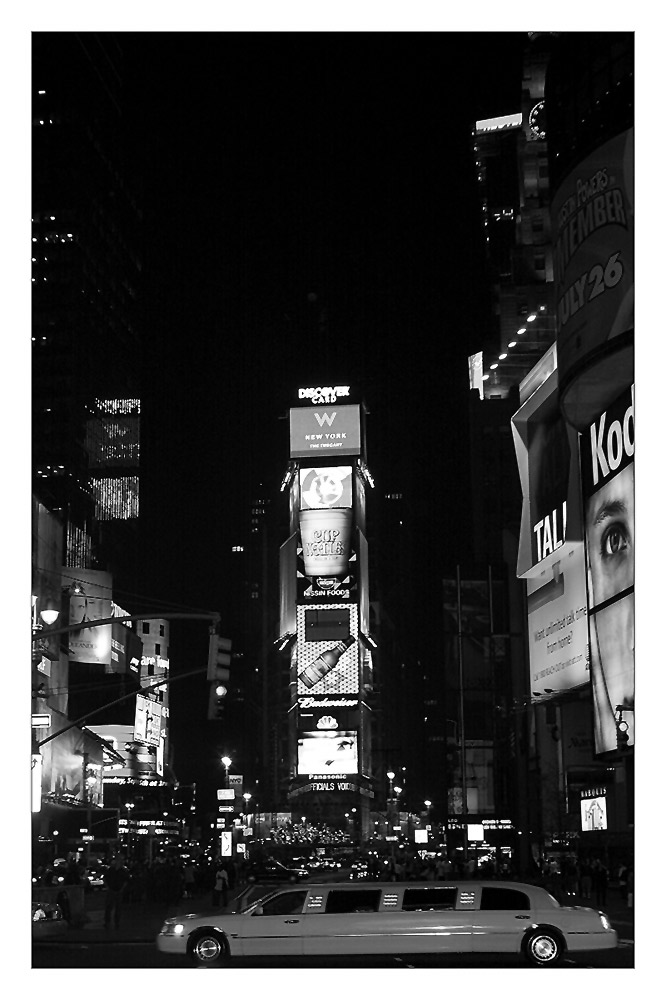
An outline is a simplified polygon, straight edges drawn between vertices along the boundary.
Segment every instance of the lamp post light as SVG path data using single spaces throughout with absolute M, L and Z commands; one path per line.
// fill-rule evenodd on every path
M 131 855 L 131 810 L 134 809 L 134 803 L 130 802 L 124 803 L 127 813 L 127 860 L 130 861 Z
M 225 769 L 225 788 L 229 788 L 229 768 L 232 762 L 228 756 L 222 756 L 221 761 Z
M 426 821 L 427 827 L 431 827 L 431 813 L 432 801 L 428 799 L 423 801 L 427 811 Z M 428 836 L 428 840 L 431 836 L 431 829 L 427 829 Z

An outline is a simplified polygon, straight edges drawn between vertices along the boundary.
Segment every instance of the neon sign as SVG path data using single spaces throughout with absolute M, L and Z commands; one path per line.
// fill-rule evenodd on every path
M 318 405 L 332 403 L 336 402 L 339 397 L 348 397 L 350 393 L 350 386 L 329 386 L 323 387 L 319 386 L 317 387 L 299 388 L 298 393 L 299 400 L 307 399 L 311 399 L 314 405 Z

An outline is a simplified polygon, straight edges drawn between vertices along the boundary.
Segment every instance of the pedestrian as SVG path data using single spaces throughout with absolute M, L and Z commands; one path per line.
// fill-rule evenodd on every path
M 627 870 L 627 908 L 633 908 L 634 886 L 634 874 L 633 867 L 630 865 Z
M 183 894 L 184 898 L 192 898 L 195 893 L 195 868 L 191 860 L 188 860 L 183 869 Z
M 594 863 L 592 876 L 595 895 L 596 906 L 605 906 L 606 902 L 608 879 L 608 872 L 604 864 L 597 858 Z
M 228 897 L 229 879 L 228 874 L 224 866 L 220 866 L 216 872 L 212 903 L 213 907 L 217 907 L 221 904 L 223 907 L 227 907 Z
M 104 916 L 104 929 L 109 929 L 113 920 L 115 930 L 119 929 L 123 899 L 129 879 L 129 874 L 122 857 L 116 855 L 103 877 L 107 892 L 106 896 Z

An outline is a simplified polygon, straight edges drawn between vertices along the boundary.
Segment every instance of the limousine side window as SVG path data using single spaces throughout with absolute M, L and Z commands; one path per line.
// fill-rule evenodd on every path
M 357 889 L 355 890 L 329 890 L 325 913 L 376 912 L 379 908 L 381 889 Z
M 307 895 L 307 890 L 296 890 L 282 893 L 264 903 L 261 910 L 261 915 L 277 915 L 298 913 L 302 912 L 304 902 Z
M 431 888 L 405 888 L 402 907 L 403 911 L 430 910 L 454 910 L 456 900 L 456 888 L 435 887 Z
M 515 889 L 500 887 L 483 887 L 481 895 L 481 910 L 529 910 L 531 906 L 529 897 L 524 893 Z

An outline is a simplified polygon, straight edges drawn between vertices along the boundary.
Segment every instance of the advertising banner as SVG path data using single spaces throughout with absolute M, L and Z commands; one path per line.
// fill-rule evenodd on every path
M 598 789 L 605 794 L 590 795 L 589 797 L 581 797 L 580 803 L 581 821 L 581 832 L 605 830 L 608 829 L 607 798 L 606 800 L 605 789 Z
M 70 589 L 69 624 L 88 623 L 112 617 L 112 575 L 106 571 L 78 568 L 62 568 L 62 587 Z M 67 637 L 70 662 L 95 663 L 109 666 L 111 662 L 112 640 L 112 631 L 113 625 L 87 628 L 70 632 Z
M 557 345 L 562 407 L 566 419 L 581 431 L 627 383 L 627 374 L 633 362 L 634 294 L 634 162 L 633 133 L 632 129 L 600 146 L 566 177 L 553 196 L 551 213 L 554 242 L 554 278 L 557 314 Z M 631 333 L 631 342 L 613 359 L 610 355 L 625 342 Z
M 352 509 L 315 509 L 301 510 L 299 517 L 303 563 L 306 576 L 315 577 L 343 577 L 348 573 L 351 550 L 353 518 Z
M 634 745 L 634 392 L 633 385 L 599 416 L 581 438 L 581 468 L 585 517 L 588 599 L 590 622 L 590 654 L 595 730 L 595 748 L 597 753 L 618 750 L 617 723 L 628 723 L 628 745 Z
M 329 605 L 315 605 L 311 608 L 300 605 L 297 609 L 297 640 L 295 651 L 298 667 L 297 695 L 357 694 L 359 687 L 359 647 L 356 638 L 358 634 L 358 613 L 355 605 L 343 605 L 338 609 L 346 614 L 350 626 L 341 628 L 339 640 L 307 638 L 313 634 L 307 623 L 310 619 L 308 613 L 314 610 L 328 611 L 336 607 Z
M 530 396 L 511 420 L 523 494 L 517 575 L 526 579 L 531 689 L 536 697 L 547 698 L 582 686 L 589 681 L 589 664 L 586 577 L 581 506 L 577 432 L 564 421 L 558 405 L 558 370 L 554 369 Z
M 361 454 L 361 426 L 359 405 L 336 405 L 290 408 L 290 458 L 308 458 L 314 461 L 321 457 L 334 457 Z
M 336 699 L 300 697 L 298 701 L 298 727 L 300 733 L 325 732 L 333 733 L 341 731 L 357 730 L 359 723 L 358 699 L 339 699 L 336 706 Z
M 141 695 L 137 695 L 135 719 L 134 740 L 146 744 L 157 747 L 160 743 L 162 716 L 162 707 L 158 702 Z
M 345 466 L 312 468 L 308 467 L 299 469 L 300 491 L 300 506 L 302 510 L 309 509 L 332 508 L 352 508 L 352 466 Z

